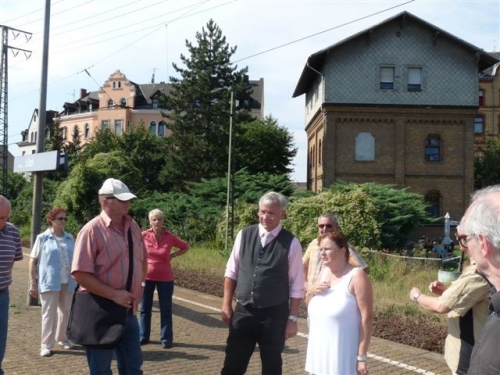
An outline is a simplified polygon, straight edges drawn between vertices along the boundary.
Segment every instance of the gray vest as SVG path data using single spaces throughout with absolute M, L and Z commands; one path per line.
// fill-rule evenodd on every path
M 253 225 L 243 229 L 241 241 L 239 269 L 235 294 L 237 301 L 243 305 L 250 303 L 253 299 L 253 304 L 259 308 L 265 308 L 279 305 L 289 300 L 289 274 L 288 255 L 294 235 L 283 228 L 274 239 L 264 247 L 262 247 L 259 235 L 258 225 Z

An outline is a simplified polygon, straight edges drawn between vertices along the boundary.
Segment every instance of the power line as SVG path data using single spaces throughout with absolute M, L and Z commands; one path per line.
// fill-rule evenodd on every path
M 334 27 L 330 28 L 308 36 L 297 39 L 279 46 L 253 54 L 235 61 L 232 63 L 236 63 L 248 59 L 282 48 L 296 43 L 316 36 L 339 28 L 371 17 L 388 11 L 397 8 L 415 1 L 416 0 L 410 0 L 406 2 L 389 8 L 384 10 L 373 13 L 366 16 L 362 17 L 356 19 Z

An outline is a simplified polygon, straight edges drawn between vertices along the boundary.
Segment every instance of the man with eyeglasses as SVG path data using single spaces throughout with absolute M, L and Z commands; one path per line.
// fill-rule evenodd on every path
M 309 290 L 314 287 L 315 283 L 323 268 L 323 264 L 320 257 L 319 250 L 318 240 L 314 238 L 311 242 L 302 258 L 303 269 L 306 289 L 306 303 L 307 305 L 312 295 Z M 318 219 L 318 228 L 319 236 L 329 232 L 339 231 L 338 219 L 332 213 L 323 213 Z M 349 263 L 352 265 L 362 269 L 367 273 L 369 273 L 369 268 L 367 264 L 355 248 L 355 247 L 349 244 L 349 250 L 350 254 Z
M 120 180 L 109 178 L 103 184 L 99 192 L 99 200 L 102 210 L 100 214 L 85 225 L 80 231 L 77 237 L 72 266 L 72 275 L 79 284 L 82 289 L 112 300 L 117 304 L 129 308 L 125 326 L 125 331 L 121 343 L 114 349 L 107 350 L 86 348 L 87 359 L 90 375 L 111 374 L 111 361 L 115 353 L 119 374 L 136 375 L 142 374 L 143 357 L 140 345 L 139 324 L 136 316 L 138 305 L 142 297 L 147 267 L 147 254 L 144 246 L 140 227 L 128 214 L 130 203 L 136 196 L 130 192 L 127 186 Z M 133 258 L 133 273 L 130 293 L 126 288 L 129 266 L 129 247 L 128 236 L 129 230 L 132 238 Z
M 448 333 L 445 342 L 444 357 L 452 374 L 463 375 L 467 374 L 473 347 L 479 336 L 488 316 L 488 294 L 491 287 L 485 278 L 478 273 L 474 262 L 471 258 L 470 265 L 463 272 L 457 280 L 453 282 L 449 287 L 440 281 L 434 281 L 429 284 L 429 291 L 438 297 L 423 294 L 416 286 L 411 289 L 409 299 L 429 312 L 441 314 L 447 314 L 447 329 Z M 462 251 L 468 254 L 465 238 L 457 235 L 457 239 Z M 461 230 L 457 227 L 457 233 Z
M 224 285 L 224 294 L 221 317 L 223 321 L 229 328 L 222 375 L 242 375 L 246 373 L 248 363 L 258 342 L 263 375 L 282 375 L 282 360 L 281 356 L 285 341 L 298 333 L 297 318 L 300 304 L 304 294 L 304 286 L 301 262 L 302 249 L 299 241 L 294 235 L 282 227 L 281 222 L 285 215 L 287 201 L 280 193 L 270 192 L 259 199 L 259 224 L 243 228 L 236 237 L 232 252 L 226 266 Z M 236 306 L 233 311 L 233 296 L 236 297 Z
M 460 246 L 468 249 L 470 256 L 476 263 L 478 271 L 482 273 L 494 287 L 490 299 L 490 314 L 482 331 L 479 338 L 475 343 L 470 362 L 470 367 L 467 374 L 474 375 L 487 375 L 500 374 L 500 353 L 499 349 L 500 337 L 500 185 L 494 185 L 477 191 L 473 194 L 471 203 L 464 215 L 457 230 Z

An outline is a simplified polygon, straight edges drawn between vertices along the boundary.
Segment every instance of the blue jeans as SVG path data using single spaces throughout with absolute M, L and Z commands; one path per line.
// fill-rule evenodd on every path
M 139 325 L 136 316 L 132 315 L 128 315 L 126 320 L 125 331 L 122 341 L 119 346 L 114 349 L 104 350 L 86 348 L 86 352 L 90 375 L 112 375 L 111 364 L 113 353 L 116 353 L 118 371 L 120 375 L 143 375 L 141 368 L 143 361 L 143 357 L 139 339 Z
M 4 375 L 4 371 L 2 369 L 2 363 L 4 356 L 6 348 L 7 336 L 8 326 L 9 304 L 9 290 L 4 291 L 0 292 L 0 375 Z
M 164 344 L 172 344 L 173 340 L 172 317 L 172 299 L 174 287 L 174 282 L 172 281 L 167 282 L 146 280 L 146 283 L 141 303 L 141 332 L 140 339 L 143 340 L 149 341 L 151 330 L 151 322 L 153 299 L 155 288 L 156 287 L 158 291 L 158 295 L 161 320 L 161 332 L 160 341 Z

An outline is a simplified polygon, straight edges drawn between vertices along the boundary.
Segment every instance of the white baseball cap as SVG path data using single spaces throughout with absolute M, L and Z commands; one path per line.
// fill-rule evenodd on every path
M 138 198 L 133 194 L 131 193 L 129 189 L 124 183 L 117 179 L 109 178 L 103 184 L 101 188 L 98 193 L 100 195 L 111 195 L 120 200 L 124 201 L 128 201 L 134 198 Z

